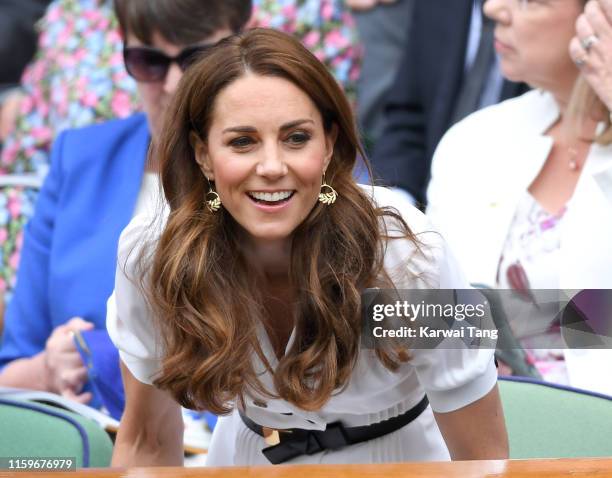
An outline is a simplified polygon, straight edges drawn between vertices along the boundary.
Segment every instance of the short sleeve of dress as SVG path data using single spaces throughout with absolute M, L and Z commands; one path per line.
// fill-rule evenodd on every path
M 161 343 L 150 311 L 140 286 L 140 258 L 144 246 L 149 243 L 150 233 L 152 229 L 153 219 L 149 216 L 142 215 L 134 217 L 122 233 L 119 240 L 117 266 L 115 280 L 115 289 L 107 304 L 107 330 L 116 347 L 123 362 L 138 381 L 148 384 L 152 384 L 154 377 L 160 369 L 162 356 Z
M 497 372 L 494 362 L 494 349 L 445 348 L 444 343 L 434 349 L 422 349 L 413 351 L 412 365 L 415 367 L 418 378 L 428 397 L 433 410 L 437 412 L 449 412 L 469 405 L 486 395 L 497 383 Z M 427 262 L 431 279 L 437 277 L 437 287 L 441 289 L 469 289 L 470 285 L 467 281 L 447 244 L 437 232 L 423 232 L 420 239 L 429 245 L 428 252 L 431 256 Z
M 404 239 L 391 241 L 387 248 L 385 256 L 385 267 L 398 289 L 436 288 L 441 289 L 471 289 L 470 285 L 461 270 L 449 247 L 441 236 L 433 227 L 427 217 L 415 208 L 406 200 L 392 191 L 376 187 L 375 198 L 378 205 L 385 205 L 393 207 L 400 213 L 420 243 L 418 250 L 408 241 Z M 443 344 L 436 348 L 410 350 L 411 358 L 406 366 L 414 369 L 434 411 L 443 413 L 459 409 L 476 401 L 488 393 L 497 383 L 497 373 L 494 361 L 494 349 L 445 348 Z
M 478 400 L 491 391 L 497 382 L 497 372 L 493 359 L 493 350 L 457 349 L 445 349 L 440 348 L 431 350 L 419 350 L 413 352 L 413 361 L 419 380 L 429 399 L 432 409 L 437 412 L 450 412 L 464 407 Z

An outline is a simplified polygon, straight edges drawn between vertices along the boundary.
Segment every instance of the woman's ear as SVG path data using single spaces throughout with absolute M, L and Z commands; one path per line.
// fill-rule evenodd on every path
M 325 144 L 326 142 L 326 149 L 324 161 L 324 171 L 326 170 L 333 156 L 334 149 L 338 134 L 338 128 L 336 123 L 333 123 L 330 128 L 326 135 Z
M 190 144 L 194 151 L 195 159 L 203 173 L 210 181 L 214 181 L 214 174 L 212 169 L 212 165 L 208 153 L 207 147 L 203 140 L 193 131 L 190 134 Z

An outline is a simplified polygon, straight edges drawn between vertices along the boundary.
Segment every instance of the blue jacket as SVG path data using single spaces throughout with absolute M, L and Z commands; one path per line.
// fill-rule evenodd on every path
M 123 120 L 116 120 L 85 128 L 66 131 L 58 137 L 52 149 L 50 171 L 40 192 L 34 215 L 26 227 L 23 246 L 14 295 L 7 308 L 2 342 L 0 346 L 0 368 L 15 359 L 33 356 L 44 349 L 46 341 L 54 328 L 65 323 L 76 315 L 94 323 L 97 329 L 105 329 L 106 302 L 113 290 L 118 239 L 121 232 L 131 219 L 141 185 L 150 137 L 145 116 L 139 113 Z

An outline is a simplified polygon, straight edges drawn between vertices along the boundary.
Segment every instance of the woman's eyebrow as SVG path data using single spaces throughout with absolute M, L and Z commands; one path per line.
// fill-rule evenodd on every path
M 242 126 L 237 126 L 226 128 L 222 130 L 222 134 L 227 133 L 256 133 L 257 129 L 251 126 L 241 125 Z M 281 131 L 284 131 L 306 123 L 310 123 L 314 124 L 314 121 L 310 119 L 299 119 L 283 124 L 280 128 Z
M 257 129 L 251 126 L 238 126 L 234 127 L 230 127 L 223 130 L 222 133 L 232 132 L 247 133 L 253 133 L 257 132 Z
M 310 123 L 314 124 L 314 121 L 310 119 L 300 119 L 293 121 L 283 124 L 280 129 L 283 131 L 289 129 L 290 129 L 305 123 Z

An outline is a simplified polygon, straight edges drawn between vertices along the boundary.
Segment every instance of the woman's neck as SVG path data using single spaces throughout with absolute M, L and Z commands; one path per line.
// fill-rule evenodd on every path
M 250 238 L 245 251 L 246 258 L 249 264 L 257 270 L 265 281 L 271 284 L 278 283 L 287 283 L 290 265 L 291 255 L 291 241 L 287 239 L 269 241 Z
M 561 120 L 565 115 L 570 101 L 572 90 L 562 89 L 560 88 L 555 91 L 551 90 L 551 92 L 559 109 L 559 116 Z
M 592 142 L 596 135 L 597 126 L 600 119 L 596 117 L 596 113 L 582 116 L 578 119 L 573 117 L 568 111 L 569 100 L 563 97 L 554 96 L 559 109 L 559 117 L 557 122 L 550 128 L 549 132 L 557 130 L 559 134 L 572 142 Z
M 554 98 L 558 106 L 560 113 L 560 117 L 563 117 L 570 101 L 578 76 L 578 71 L 573 65 L 571 70 L 559 72 L 558 76 L 554 78 L 549 78 L 545 81 L 535 83 L 531 86 L 550 92 Z
M 570 117 L 575 113 L 569 113 L 568 109 L 574 93 L 575 80 L 572 82 L 560 82 L 547 90 L 552 94 L 559 109 L 559 119 L 551 129 L 558 127 L 562 135 L 575 140 L 587 141 L 591 142 L 594 137 L 598 122 L 602 120 L 594 110 L 590 114 L 582 116 L 577 123 L 575 118 Z

